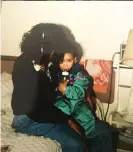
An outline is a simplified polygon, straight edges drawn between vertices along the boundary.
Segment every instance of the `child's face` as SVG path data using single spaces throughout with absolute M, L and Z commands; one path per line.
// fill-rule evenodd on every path
M 64 57 L 63 61 L 59 64 L 60 68 L 62 71 L 66 71 L 70 70 L 73 65 L 75 61 L 75 57 L 70 53 L 66 53 L 64 56 Z

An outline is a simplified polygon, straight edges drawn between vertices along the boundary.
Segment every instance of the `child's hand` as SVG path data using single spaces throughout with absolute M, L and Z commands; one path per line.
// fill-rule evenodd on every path
M 66 87 L 69 81 L 70 80 L 66 80 L 66 81 L 60 83 L 58 87 L 58 89 L 63 95 L 65 93 Z

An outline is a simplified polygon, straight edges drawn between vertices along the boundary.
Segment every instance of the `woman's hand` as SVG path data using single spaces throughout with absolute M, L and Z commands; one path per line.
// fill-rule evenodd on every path
M 81 136 L 83 136 L 83 131 L 79 125 L 80 124 L 76 123 L 76 121 L 69 119 L 68 121 L 68 125 L 74 130 Z

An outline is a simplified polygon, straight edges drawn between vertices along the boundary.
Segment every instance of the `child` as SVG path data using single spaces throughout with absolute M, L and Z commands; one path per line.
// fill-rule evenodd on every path
M 64 48 L 67 49 L 62 52 L 62 53 L 58 55 L 59 71 L 58 78 L 59 84 L 57 88 L 58 95 L 57 97 L 57 101 L 55 104 L 56 107 L 61 110 L 66 114 L 68 115 L 72 115 L 77 122 L 81 125 L 85 132 L 85 136 L 86 136 L 89 149 L 90 152 L 116 152 L 117 146 L 117 139 L 118 137 L 117 130 L 113 129 L 107 124 L 99 120 L 95 119 L 95 118 L 88 103 L 86 101 L 86 95 L 88 88 L 91 90 L 92 82 L 93 84 L 92 78 L 83 67 L 84 66 L 81 66 L 77 60 L 77 55 L 76 51 L 72 48 L 68 47 L 70 48 Z M 62 75 L 63 70 L 69 72 L 68 80 L 64 82 L 60 82 Z M 113 143 L 113 132 L 115 132 L 116 133 L 114 146 Z
M 84 129 L 85 130 L 85 134 L 89 139 L 89 137 L 93 137 L 95 129 L 95 119 L 88 104 L 85 100 L 85 95 L 89 85 L 90 84 L 92 83 L 91 75 L 90 77 L 89 75 L 82 65 L 79 64 L 76 59 L 76 52 L 72 51 L 74 52 L 66 51 L 68 52 L 64 53 L 64 58 L 62 59 L 63 54 L 61 54 L 57 57 L 59 57 L 59 66 L 60 68 L 58 76 L 59 85 L 58 90 L 58 94 L 57 101 L 55 105 L 57 108 L 61 110 L 68 115 L 72 115 L 77 121 Z M 69 72 L 68 81 L 64 82 L 65 83 L 60 83 L 62 75 L 62 71 L 66 71 Z

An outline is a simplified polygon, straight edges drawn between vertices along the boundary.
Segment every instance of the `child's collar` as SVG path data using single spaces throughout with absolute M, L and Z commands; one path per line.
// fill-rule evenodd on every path
M 75 64 L 74 64 L 70 70 L 68 72 L 71 74 L 75 74 L 79 71 L 85 68 L 81 65 L 82 64 L 77 63 Z M 59 67 L 59 71 L 58 73 L 59 75 L 63 72 L 62 71 Z
M 74 74 L 75 73 L 76 73 L 84 68 L 83 67 L 81 64 L 77 63 L 75 64 L 74 64 L 70 70 L 69 71 L 69 72 Z

